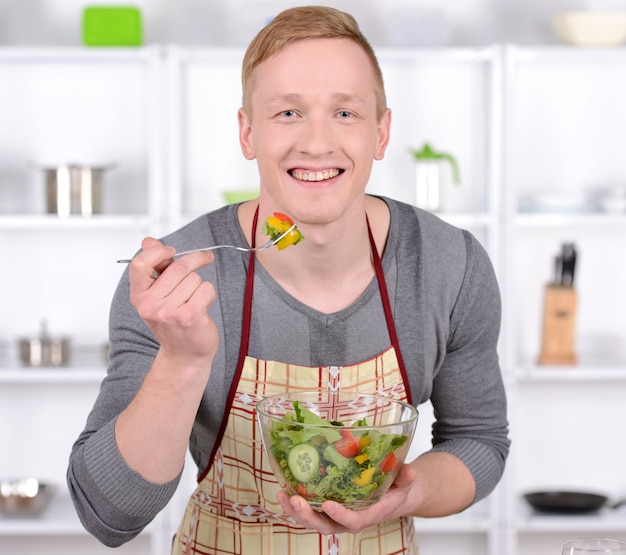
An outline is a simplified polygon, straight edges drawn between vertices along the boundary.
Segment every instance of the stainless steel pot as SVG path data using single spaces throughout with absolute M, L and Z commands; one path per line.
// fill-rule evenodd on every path
M 42 321 L 42 330 L 40 335 L 36 337 L 22 337 L 18 341 L 20 356 L 20 360 L 23 366 L 34 367 L 51 367 L 64 366 L 68 364 L 70 358 L 71 344 L 70 339 L 66 337 L 53 337 L 48 334 L 46 323 Z
M 55 214 L 64 219 L 74 214 L 86 217 L 102 212 L 102 184 L 104 171 L 110 170 L 112 166 L 105 166 L 97 167 L 75 164 L 62 165 L 62 166 L 41 168 L 45 174 L 47 198 L 47 213 Z
M 70 340 L 66 338 L 23 338 L 19 340 L 20 358 L 22 365 L 32 367 L 54 367 L 67 365 L 70 357 Z
M 27 517 L 39 515 L 49 504 L 55 490 L 55 486 L 49 483 L 42 482 L 37 479 L 32 477 L 17 479 L 4 479 L 0 480 L 0 512 L 6 517 Z

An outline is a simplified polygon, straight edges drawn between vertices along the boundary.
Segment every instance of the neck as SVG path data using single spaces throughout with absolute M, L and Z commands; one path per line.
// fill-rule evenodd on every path
M 304 241 L 281 251 L 273 248 L 257 254 L 258 261 L 288 293 L 300 301 L 322 312 L 331 313 L 347 307 L 361 296 L 375 275 L 366 218 L 366 212 L 376 241 L 378 252 L 382 253 L 389 225 L 388 209 L 383 201 L 368 198 L 363 209 L 359 214 L 327 224 L 318 226 L 305 225 L 299 226 L 305 237 Z M 252 216 L 257 205 L 245 207 L 239 214 L 245 229 L 251 229 Z M 260 233 L 261 221 L 257 225 L 257 244 L 265 239 Z

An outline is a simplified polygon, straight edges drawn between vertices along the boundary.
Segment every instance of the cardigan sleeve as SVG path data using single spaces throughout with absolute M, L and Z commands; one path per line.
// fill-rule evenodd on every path
M 433 426 L 433 450 L 450 452 L 463 460 L 473 474 L 477 488 L 475 501 L 482 499 L 492 491 L 502 476 L 509 448 L 506 395 L 500 369 L 497 349 L 501 316 L 501 301 L 494 270 L 484 249 L 471 234 L 464 232 L 467 253 L 465 273 L 459 294 L 450 317 L 450 325 L 445 357 L 434 378 L 431 399 L 434 408 L 435 422 Z
M 117 288 L 111 307 L 110 320 L 110 334 L 111 344 L 109 369 L 83 430 L 71 450 L 66 478 L 71 497 L 78 515 L 85 529 L 107 546 L 116 547 L 137 536 L 165 506 L 176 490 L 180 476 L 168 483 L 158 484 L 149 482 L 128 466 L 118 449 L 114 432 L 116 418 L 134 397 L 151 365 L 158 346 L 152 335 L 128 301 L 128 281 L 126 272 Z

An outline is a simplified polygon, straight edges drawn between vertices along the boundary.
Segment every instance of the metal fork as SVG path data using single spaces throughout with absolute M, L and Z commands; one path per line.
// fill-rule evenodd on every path
M 296 228 L 295 224 L 275 238 L 271 239 L 261 246 L 253 248 L 247 247 L 243 247 L 232 245 L 217 245 L 184 251 L 175 253 L 173 257 L 175 259 L 184 255 L 196 252 L 210 251 L 223 248 L 228 248 L 243 252 L 259 252 L 267 249 L 276 244 L 289 233 Z M 133 259 L 121 259 L 116 261 L 119 263 L 130 263 Z

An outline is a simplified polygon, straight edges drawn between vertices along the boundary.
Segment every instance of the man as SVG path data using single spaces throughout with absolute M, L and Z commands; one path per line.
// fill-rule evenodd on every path
M 84 526 L 106 544 L 116 546 L 134 537 L 163 508 L 175 490 L 188 447 L 198 466 L 199 483 L 174 540 L 173 553 L 417 553 L 411 518 L 455 514 L 488 494 L 500 479 L 508 451 L 506 404 L 496 351 L 501 305 L 493 270 L 483 249 L 472 236 L 414 207 L 364 193 L 374 161 L 383 158 L 389 139 L 391 118 L 376 57 L 351 16 L 327 7 L 292 8 L 278 15 L 250 44 L 243 62 L 243 105 L 238 114 L 241 148 L 246 159 L 256 159 L 260 177 L 260 199 L 208 213 L 161 241 L 147 237 L 120 283 L 111 307 L 110 370 L 88 421 L 72 452 L 67 479 Z M 431 399 L 436 413 L 432 449 L 404 465 L 392 489 L 373 507 L 354 512 L 328 500 L 317 513 L 303 498 L 282 492 L 263 457 L 253 414 L 254 403 L 264 395 L 294 389 L 330 389 L 330 384 L 343 390 L 391 395 L 418 405 Z M 260 222 L 277 210 L 291 216 L 306 240 L 283 251 L 273 248 L 250 256 L 228 250 L 194 253 L 172 260 L 174 252 L 222 243 L 258 245 L 265 241 Z

